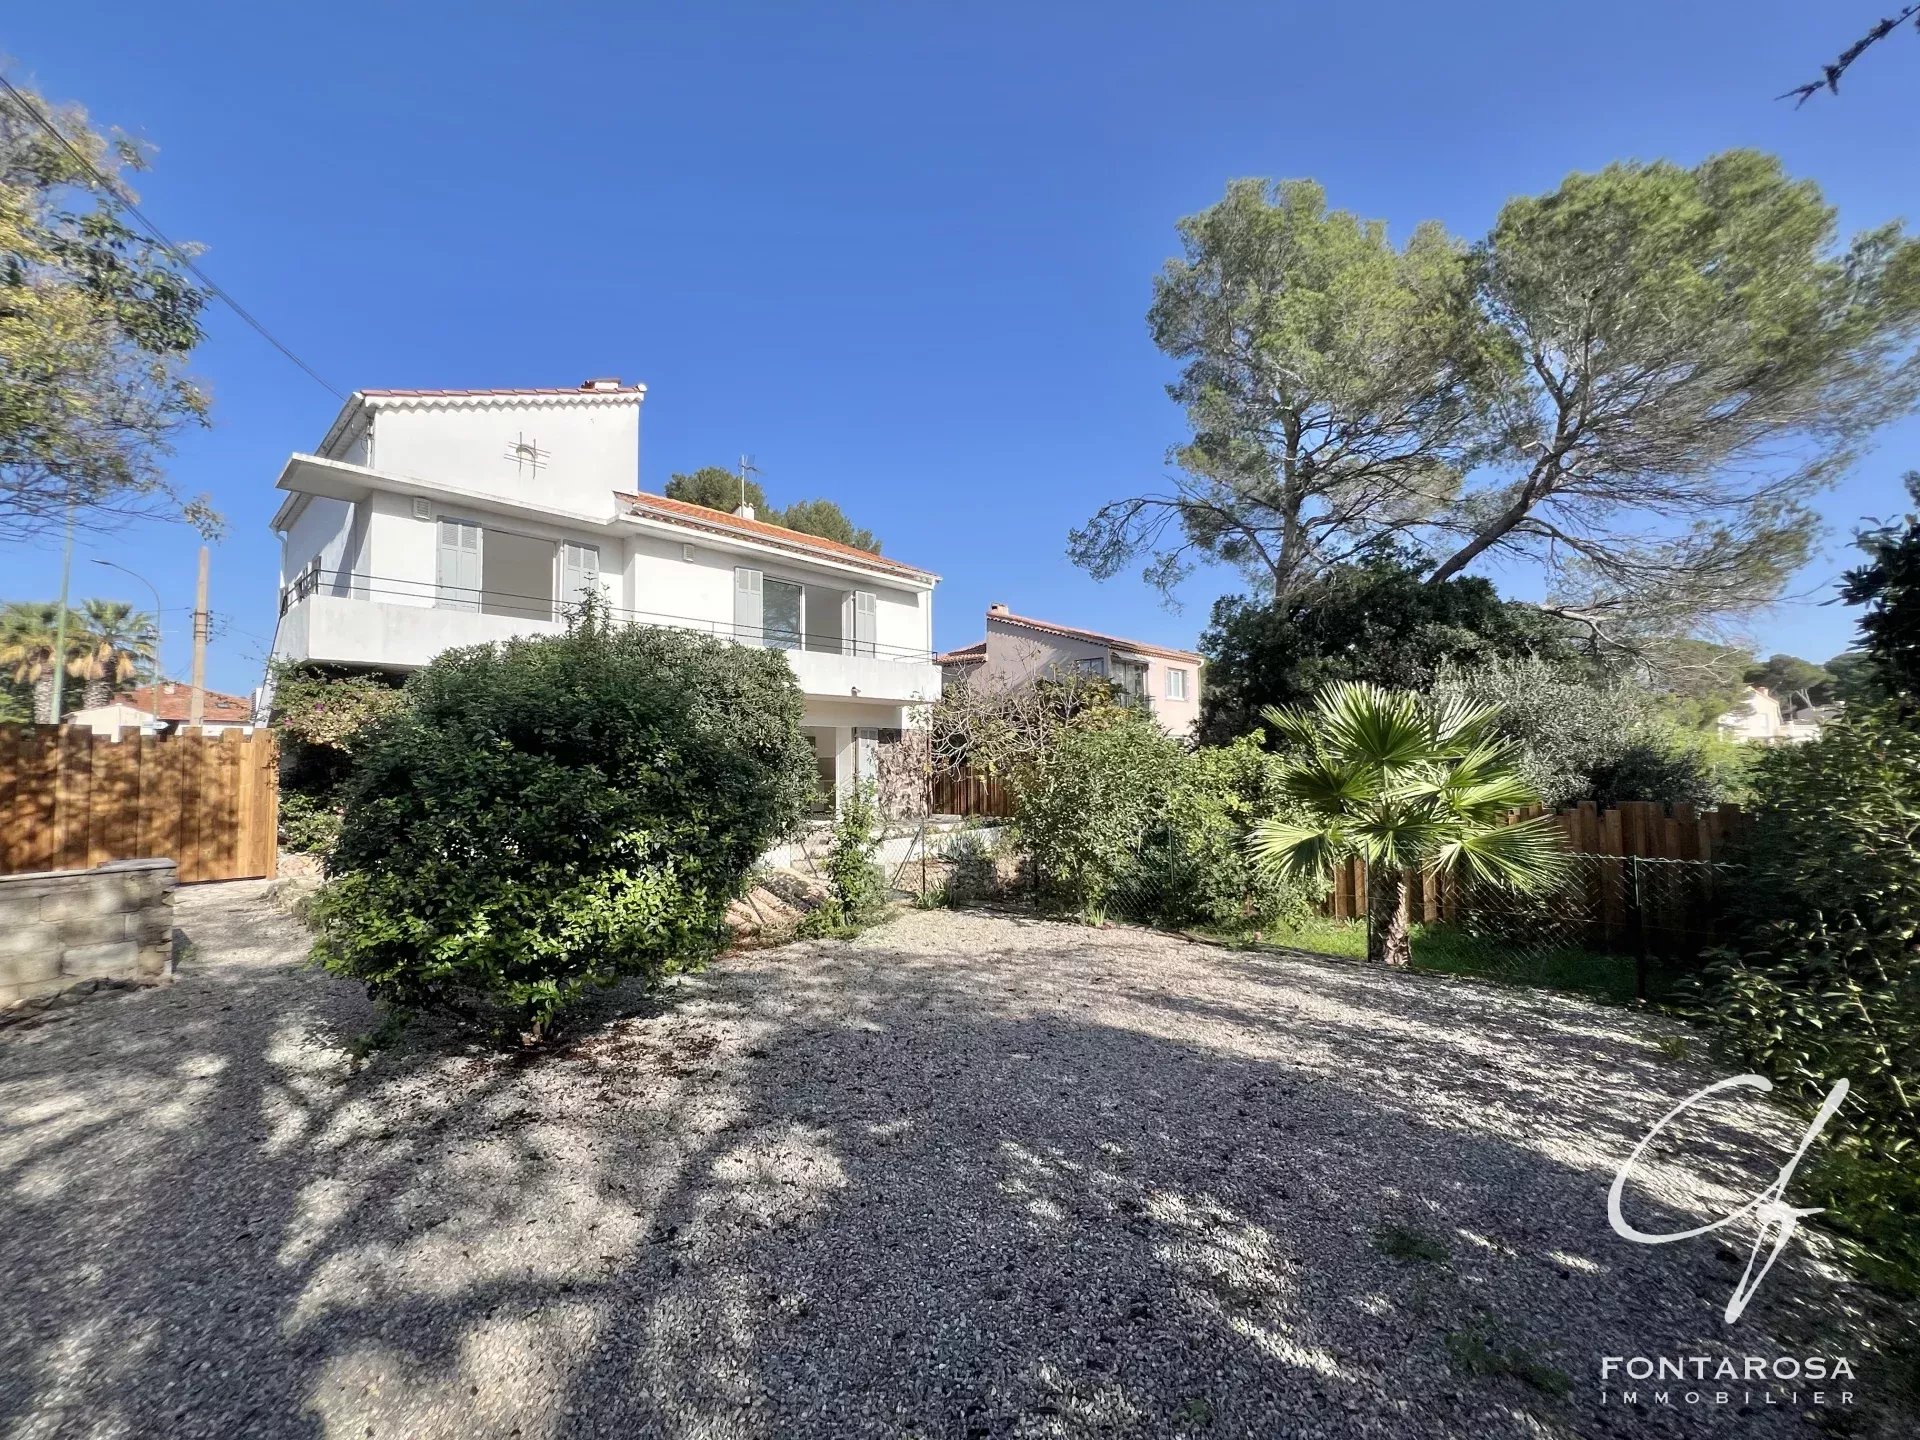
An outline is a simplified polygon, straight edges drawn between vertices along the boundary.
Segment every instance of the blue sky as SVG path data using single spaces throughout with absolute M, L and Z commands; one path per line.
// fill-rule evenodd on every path
M 1872 3 L 1621 3 L 1606 6 L 1381 4 L 327 5 L 38 6 L 15 10 L 0 38 L 11 76 L 160 146 L 144 208 L 171 235 L 204 243 L 206 269 L 338 388 L 564 385 L 605 373 L 648 383 L 641 481 L 752 452 L 775 502 L 823 493 L 882 536 L 888 553 L 942 572 L 935 637 L 943 647 L 977 638 L 986 603 L 1165 643 L 1191 645 L 1231 574 L 1198 575 L 1172 613 L 1134 575 L 1096 584 L 1064 558 L 1066 532 L 1107 499 L 1153 486 L 1182 423 L 1143 321 L 1153 273 L 1174 248 L 1173 224 L 1241 176 L 1315 176 L 1336 205 L 1386 220 L 1399 237 L 1426 216 L 1476 237 L 1506 199 L 1618 158 L 1695 160 L 1731 145 L 1766 148 L 1821 184 L 1849 230 L 1898 216 L 1913 199 L 1920 37 L 1900 33 L 1856 67 L 1842 94 L 1796 109 L 1770 98 L 1816 70 L 1880 12 Z M 338 403 L 222 309 L 194 366 L 215 395 L 214 427 L 179 446 L 176 478 L 213 494 L 230 527 L 213 556 L 211 685 L 243 692 L 257 682 L 275 614 L 274 478 L 287 452 L 316 445 Z M 1789 602 L 1752 628 L 1758 645 L 1822 659 L 1848 644 L 1849 617 L 1823 600 L 1859 517 L 1897 511 L 1901 470 L 1920 464 L 1920 423 L 1908 420 L 1823 503 L 1834 535 Z M 131 564 L 163 589 L 169 670 L 185 676 L 195 540 L 157 524 L 82 541 L 74 592 L 152 599 L 90 558 Z M 52 596 L 58 546 L 0 548 L 0 593 Z

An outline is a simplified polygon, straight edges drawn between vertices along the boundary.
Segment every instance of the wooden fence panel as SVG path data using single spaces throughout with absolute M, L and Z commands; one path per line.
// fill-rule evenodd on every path
M 1630 860 L 1724 862 L 1726 845 L 1745 833 L 1752 821 L 1736 804 L 1700 811 L 1684 801 L 1672 805 L 1649 801 L 1624 802 L 1601 813 L 1589 800 L 1555 815 L 1566 851 L 1597 857 L 1598 864 L 1583 868 L 1586 907 L 1594 943 L 1614 952 L 1643 938 L 1656 950 L 1676 950 L 1713 937 L 1713 917 L 1707 908 L 1697 913 L 1690 897 L 1697 892 L 1674 881 L 1654 887 L 1655 893 L 1637 902 L 1629 876 Z M 1472 890 L 1450 875 L 1431 879 L 1410 875 L 1409 914 L 1414 921 L 1455 923 L 1471 918 Z M 1366 915 L 1366 875 L 1364 861 L 1350 859 L 1337 864 L 1322 912 L 1338 919 L 1360 919 Z M 1513 822 L 1544 813 L 1538 806 L 1512 812 Z M 1697 891 L 1704 895 L 1711 885 L 1703 881 Z
M 171 858 L 183 883 L 274 876 L 277 865 L 277 743 L 271 731 L 256 728 L 251 732 L 94 735 L 82 727 L 0 727 L 0 874 L 90 867 L 122 859 Z
M 929 811 L 935 814 L 1005 818 L 1013 813 L 1011 796 L 1003 780 L 968 768 L 937 773 L 929 778 Z

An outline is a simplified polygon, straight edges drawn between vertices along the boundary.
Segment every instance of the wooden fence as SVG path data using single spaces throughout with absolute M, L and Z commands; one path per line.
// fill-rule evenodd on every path
M 83 869 L 122 859 L 171 858 L 182 883 L 275 875 L 277 862 L 278 763 L 275 736 L 263 727 L 244 732 L 96 735 L 82 727 L 0 726 L 0 874 L 59 869 Z
M 1590 800 L 1555 814 L 1565 851 L 1588 859 L 1575 865 L 1559 904 L 1568 920 L 1580 920 L 1590 943 L 1611 950 L 1639 947 L 1669 954 L 1697 948 L 1716 937 L 1713 862 L 1724 860 L 1728 843 L 1746 833 L 1752 820 L 1736 804 L 1701 810 L 1686 802 L 1625 802 L 1602 813 Z M 1473 920 L 1476 900 L 1456 876 L 1409 874 L 1409 913 L 1416 923 L 1459 923 Z M 1359 918 L 1367 913 L 1366 865 L 1353 858 L 1338 866 L 1323 912 L 1338 919 Z M 1515 821 L 1546 813 L 1538 806 L 1514 813 Z
M 1013 813 L 1011 793 L 1002 779 L 969 769 L 959 769 L 933 775 L 929 784 L 929 814 L 1006 818 Z

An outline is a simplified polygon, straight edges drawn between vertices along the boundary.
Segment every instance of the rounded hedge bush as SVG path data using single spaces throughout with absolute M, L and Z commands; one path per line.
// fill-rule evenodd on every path
M 362 744 L 346 787 L 343 819 L 316 909 L 319 960 L 332 972 L 365 981 L 371 994 L 400 1008 L 502 1019 L 538 1037 L 586 989 L 632 975 L 657 976 L 676 963 L 710 953 L 723 935 L 724 911 L 765 849 L 798 826 L 817 782 L 812 752 L 800 729 L 802 696 L 783 656 L 688 632 L 613 626 L 589 612 L 561 635 L 446 652 L 408 681 L 408 705 Z

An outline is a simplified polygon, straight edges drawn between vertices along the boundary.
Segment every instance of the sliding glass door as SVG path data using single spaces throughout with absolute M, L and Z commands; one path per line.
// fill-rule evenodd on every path
M 768 647 L 797 650 L 803 648 L 804 622 L 803 586 L 788 582 L 765 577 L 762 592 L 762 606 L 764 642 Z

